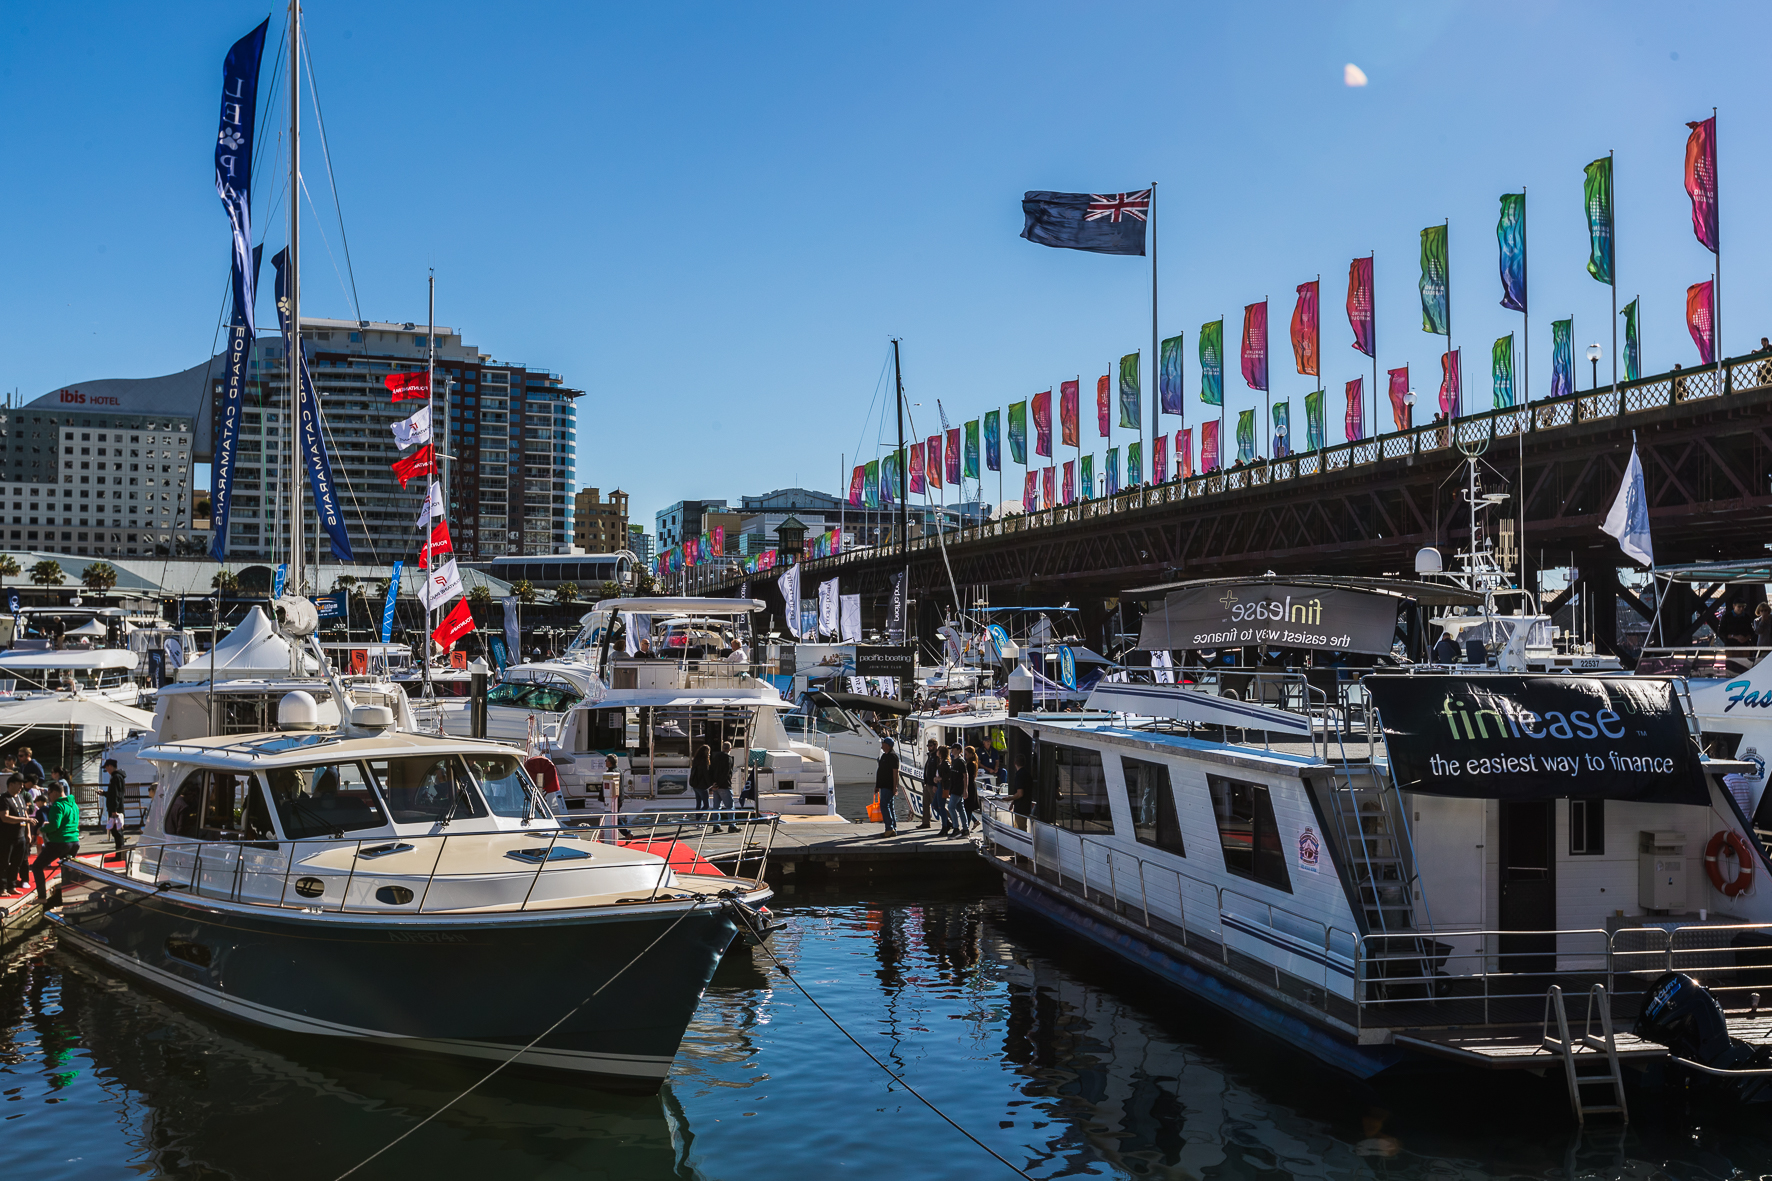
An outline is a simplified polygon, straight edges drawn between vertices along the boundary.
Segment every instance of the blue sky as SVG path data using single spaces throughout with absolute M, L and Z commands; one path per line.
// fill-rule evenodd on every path
M 1548 393 L 1549 320 L 1573 313 L 1577 346 L 1610 341 L 1610 291 L 1585 275 L 1582 166 L 1616 150 L 1620 303 L 1643 296 L 1645 371 L 1697 362 L 1683 319 L 1685 286 L 1709 276 L 1713 257 L 1694 241 L 1680 175 L 1686 122 L 1720 107 L 1724 349 L 1741 353 L 1772 329 L 1762 278 L 1772 267 L 1772 232 L 1748 213 L 1772 197 L 1766 138 L 1768 9 L 1761 4 L 1067 4 L 717 5 L 354 4 L 314 0 L 307 19 L 364 316 L 422 321 L 426 267 L 438 270 L 439 318 L 496 357 L 551 368 L 580 388 L 580 483 L 629 489 L 638 521 L 680 497 L 735 497 L 795 483 L 834 490 L 843 457 L 884 444 L 877 397 L 890 335 L 903 337 L 906 385 L 926 434 L 939 397 L 956 423 L 1081 374 L 1087 391 L 1122 353 L 1150 345 L 1147 262 L 1038 247 L 1019 239 L 1023 190 L 1112 191 L 1160 182 L 1162 334 L 1187 333 L 1190 423 L 1198 417 L 1194 334 L 1222 312 L 1234 339 L 1244 303 L 1272 298 L 1275 397 L 1292 397 L 1296 420 L 1312 381 L 1293 375 L 1284 335 L 1296 284 L 1323 275 L 1325 386 L 1369 373 L 1341 314 L 1349 258 L 1376 249 L 1380 366 L 1408 365 L 1426 401 L 1438 382 L 1439 339 L 1419 331 L 1418 230 L 1450 218 L 1454 341 L 1465 349 L 1466 397 L 1487 400 L 1489 344 L 1522 322 L 1499 305 L 1494 229 L 1498 194 L 1529 187 L 1532 392 Z M 85 379 L 165 373 L 198 362 L 212 343 L 226 279 L 228 229 L 209 173 L 222 54 L 267 8 L 222 1 L 168 6 L 9 4 L 0 17 L 0 100 L 5 104 L 0 385 L 29 397 Z M 352 306 L 318 233 L 308 230 L 305 311 L 345 317 Z M 1230 365 L 1228 411 L 1261 404 Z M 309 153 L 309 189 L 324 194 L 319 155 Z M 1343 86 L 1348 61 L 1370 76 L 1364 89 Z M 315 224 L 340 249 L 326 210 Z M 255 195 L 262 230 L 272 197 Z

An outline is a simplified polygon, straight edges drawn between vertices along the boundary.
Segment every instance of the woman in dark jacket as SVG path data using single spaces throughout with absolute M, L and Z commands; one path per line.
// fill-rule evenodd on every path
M 688 783 L 695 795 L 695 809 L 699 812 L 706 812 L 710 805 L 710 792 L 713 781 L 711 758 L 711 748 L 705 743 L 697 748 L 689 774 Z
M 973 821 L 977 822 L 981 807 L 978 791 L 978 781 L 980 773 L 980 762 L 978 750 L 975 746 L 968 745 L 965 749 L 966 781 L 965 805 Z

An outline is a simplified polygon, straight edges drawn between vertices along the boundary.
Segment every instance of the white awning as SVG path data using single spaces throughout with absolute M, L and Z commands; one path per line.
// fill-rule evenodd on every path
M 1220 697 L 1201 690 L 1178 685 L 1103 681 L 1098 684 L 1087 699 L 1086 708 L 1149 717 L 1161 717 L 1210 725 L 1304 735 L 1312 733 L 1310 717 L 1234 698 Z
M 154 720 L 153 713 L 104 699 L 69 696 L 0 699 L 0 731 L 25 727 L 48 728 L 68 727 L 109 728 L 121 735 L 130 732 L 151 730 Z
M 227 635 L 209 652 L 193 657 L 177 671 L 177 681 L 196 682 L 209 680 L 268 679 L 289 677 L 291 670 L 291 644 L 277 633 L 261 608 L 254 605 L 239 626 Z M 315 668 L 311 658 L 303 656 L 303 668 L 311 671 Z
M 596 604 L 596 609 L 632 613 L 693 617 L 697 616 L 740 615 L 766 610 L 763 601 L 752 599 L 702 597 L 635 597 L 603 600 Z
M 135 669 L 139 663 L 139 655 L 126 649 L 70 649 L 66 650 L 35 650 L 19 652 L 0 652 L 0 675 L 9 672 L 56 670 L 95 671 L 111 669 Z

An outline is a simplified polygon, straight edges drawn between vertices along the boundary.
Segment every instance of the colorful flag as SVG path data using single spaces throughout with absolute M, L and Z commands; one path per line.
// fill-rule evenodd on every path
M 879 487 L 879 461 L 869 461 L 864 467 L 863 506 L 869 508 L 878 507 Z
M 971 420 L 964 424 L 964 476 L 975 479 L 980 478 L 980 420 Z
M 456 561 L 452 559 L 428 573 L 421 585 L 421 598 L 428 610 L 436 610 L 451 599 L 463 594 L 463 584 Z
M 384 377 L 384 384 L 391 394 L 391 401 L 396 402 L 409 399 L 428 399 L 431 394 L 426 372 L 394 374 Z
M 386 643 L 391 642 L 396 602 L 401 585 L 403 566 L 403 561 L 398 560 L 393 563 L 392 573 L 384 600 L 381 627 L 381 642 Z
M 1305 403 L 1307 423 L 1307 450 L 1319 450 L 1326 446 L 1326 426 L 1325 391 L 1319 390 L 1306 394 Z
M 1096 494 L 1094 481 L 1093 454 L 1080 457 L 1079 463 L 1079 483 L 1083 499 L 1092 499 Z
M 1042 479 L 1043 501 L 1044 507 L 1049 508 L 1054 507 L 1057 501 L 1057 492 L 1056 469 L 1051 465 L 1041 471 Z
M 1492 353 L 1493 393 L 1493 408 L 1508 408 L 1514 405 L 1513 333 L 1495 340 Z
M 1184 373 L 1183 334 L 1179 334 L 1161 341 L 1159 355 L 1159 388 L 1161 412 L 1179 415 L 1184 414 Z
M 436 474 L 438 469 L 433 448 L 429 444 L 390 465 L 403 489 L 409 480 L 420 476 Z
M 1291 339 L 1297 370 L 1300 375 L 1319 375 L 1318 345 L 1319 323 L 1319 281 L 1314 280 L 1297 286 L 1297 300 L 1291 322 Z
M 1168 438 L 1166 434 L 1157 434 L 1153 440 L 1152 471 L 1152 482 L 1158 484 L 1165 483 L 1168 479 Z
M 897 453 L 884 457 L 879 463 L 879 496 L 881 507 L 893 508 L 898 484 L 897 475 Z
M 1200 425 L 1202 430 L 1200 468 L 1203 475 L 1220 469 L 1220 422 L 1216 420 L 1207 420 Z
M 1271 410 L 1273 421 L 1272 455 L 1275 459 L 1289 457 L 1292 453 L 1290 445 L 1290 433 L 1289 400 L 1272 404 Z
M 462 598 L 432 632 L 432 638 L 440 648 L 447 650 L 457 641 L 474 630 L 474 621 L 467 600 Z
M 848 502 L 851 507 L 862 507 L 865 482 L 865 466 L 858 465 L 853 470 Z
M 1500 277 L 1503 291 L 1501 307 L 1527 312 L 1527 276 L 1525 196 L 1523 192 L 1518 194 L 1503 194 L 1500 198 L 1500 211 L 1497 229 Z
M 1182 428 L 1176 432 L 1175 441 L 1176 470 L 1178 478 L 1183 479 L 1191 478 L 1194 474 L 1192 459 L 1191 436 L 1193 428 Z
M 940 434 L 929 436 L 925 446 L 926 458 L 926 483 L 930 490 L 943 488 L 943 461 L 942 438 Z
M 1223 336 L 1224 320 L 1220 320 L 1202 325 L 1198 347 L 1201 370 L 1201 398 L 1203 403 L 1214 405 L 1223 405 Z
M 716 558 L 724 557 L 724 525 L 716 525 L 713 530 L 712 551 L 712 556 Z
M 1143 483 L 1142 442 L 1135 440 L 1128 444 L 1126 451 L 1126 479 L 1125 486 L 1131 488 Z
M 1075 476 L 1075 461 L 1064 461 L 1062 479 L 1062 503 L 1068 506 L 1076 502 Z
M 1640 379 L 1641 375 L 1638 313 L 1640 298 L 1634 298 L 1620 313 L 1625 319 L 1624 368 L 1626 381 L 1635 381 Z
M 1238 449 L 1238 462 L 1249 463 L 1253 461 L 1255 452 L 1255 412 L 1253 408 L 1239 412 L 1236 430 Z
M 1031 400 L 1034 431 L 1034 451 L 1037 456 L 1051 457 L 1052 450 L 1051 390 L 1034 394 Z
M 1105 453 L 1104 460 L 1106 491 L 1106 495 L 1110 496 L 1117 495 L 1120 489 L 1119 472 L 1119 448 L 1110 448 Z
M 1267 355 L 1267 301 L 1245 306 L 1241 353 L 1241 369 L 1246 382 L 1251 388 L 1264 391 L 1268 389 Z
M 1575 391 L 1572 340 L 1572 318 L 1552 321 L 1552 357 L 1551 398 L 1558 398 L 1571 395 Z
M 986 463 L 987 470 L 1001 472 L 1000 410 L 993 410 L 985 413 L 983 423 Z
M 1714 363 L 1713 312 L 1713 282 L 1709 280 L 1688 287 L 1687 300 L 1687 318 L 1689 331 L 1700 353 L 1701 363 L 1708 366 Z
M 945 475 L 948 484 L 959 488 L 962 468 L 961 439 L 961 428 L 948 428 L 946 432 Z
M 909 493 L 914 494 L 925 494 L 924 445 L 917 442 L 909 447 Z
M 1346 441 L 1357 441 L 1363 438 L 1363 378 L 1356 378 L 1346 383 L 1345 390 L 1346 400 L 1345 423 Z
M 431 557 L 454 552 L 447 519 L 437 521 L 430 534 L 428 540 L 421 548 L 419 559 L 421 563 L 429 563 Z
M 1348 319 L 1355 338 L 1352 347 L 1369 357 L 1375 356 L 1373 269 L 1373 257 L 1352 259 L 1350 265 L 1346 306 Z
M 1455 349 L 1442 355 L 1443 380 L 1440 390 L 1440 403 L 1441 411 L 1449 421 L 1461 416 L 1461 363 L 1459 355 L 1461 350 Z
M 398 447 L 402 449 L 432 441 L 431 407 L 427 404 L 408 418 L 392 423 L 390 428 Z
M 1027 429 L 1027 405 L 1025 401 L 1012 404 L 1008 407 L 1009 424 L 1008 435 L 1010 458 L 1014 463 L 1026 465 L 1027 461 L 1026 447 Z
M 1105 374 L 1097 379 L 1097 402 L 1099 437 L 1110 438 L 1111 412 L 1110 385 L 1111 375 Z
M 1039 473 L 1038 469 L 1029 469 L 1025 474 L 1024 482 L 1023 507 L 1023 512 L 1033 512 L 1039 509 L 1039 493 L 1038 489 Z
M 1599 282 L 1610 284 L 1613 280 L 1614 246 L 1612 200 L 1612 158 L 1608 156 L 1594 161 L 1584 169 L 1584 202 L 1590 234 L 1590 259 L 1587 265 L 1588 273 Z
M 1080 409 L 1080 381 L 1075 380 L 1060 383 L 1060 415 L 1061 441 L 1063 445 L 1075 447 L 1080 445 L 1080 427 L 1079 423 Z
M 1024 229 L 1020 236 L 1036 244 L 1110 254 L 1145 255 L 1146 222 L 1154 190 L 1148 189 L 1142 191 L 1107 194 L 1066 193 L 1047 191 L 1027 191 L 1023 197 Z
M 1119 424 L 1121 428 L 1139 429 L 1141 425 L 1140 373 L 1140 353 L 1136 352 L 1122 357 L 1119 366 Z
M 1686 124 L 1691 131 L 1686 148 L 1685 167 L 1685 186 L 1691 200 L 1693 229 L 1697 240 L 1713 253 L 1718 252 L 1719 246 L 1716 134 L 1715 115 L 1711 119 Z
M 1408 366 L 1388 370 L 1388 394 L 1393 410 L 1393 419 L 1396 430 L 1401 431 L 1408 429 L 1412 424 L 1412 408 L 1407 401 L 1409 390 Z
M 1423 331 L 1444 335 L 1449 333 L 1449 285 L 1448 226 L 1429 226 L 1421 232 L 1421 273 L 1419 285 L 1423 317 Z

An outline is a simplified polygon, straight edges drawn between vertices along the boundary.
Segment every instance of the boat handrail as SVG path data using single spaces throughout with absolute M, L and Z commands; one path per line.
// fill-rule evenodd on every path
M 611 906 L 676 900 L 666 881 L 671 875 L 762 883 L 780 821 L 780 815 L 726 810 L 621 813 L 586 823 L 563 822 L 545 831 L 504 830 L 406 835 L 383 832 L 368 836 L 252 837 L 242 833 L 211 839 L 167 839 L 133 845 L 128 849 L 124 875 L 152 880 L 159 888 L 187 891 L 194 897 L 220 899 L 237 904 L 314 913 L 410 915 L 463 912 L 460 906 L 426 908 L 436 883 L 454 878 L 486 883 L 501 874 L 482 865 L 456 873 L 441 869 L 450 840 L 479 853 L 490 844 L 511 844 L 502 853 L 515 864 L 502 873 L 529 877 L 521 898 L 471 907 L 473 914 L 521 912 L 531 909 L 542 872 L 635 870 L 633 860 L 593 864 L 596 856 L 576 843 L 613 845 L 658 856 L 658 873 L 644 894 L 595 903 Z M 390 862 L 376 877 L 392 879 L 377 890 L 378 906 L 354 902 L 351 889 L 361 865 L 367 875 L 382 857 L 412 855 L 406 862 Z M 335 898 L 327 887 L 337 874 L 323 875 L 306 851 L 320 854 L 349 851 L 349 869 Z M 249 866 L 247 849 L 279 853 L 286 844 L 290 850 L 279 868 Z M 165 878 L 167 853 L 190 854 L 187 882 Z M 249 876 L 280 878 L 274 895 L 242 893 Z M 708 817 L 719 814 L 721 825 L 740 827 L 736 842 L 729 833 L 714 835 Z M 405 891 L 405 902 L 380 898 L 382 889 Z M 745 874 L 747 863 L 755 863 L 755 873 Z M 206 857 L 217 869 L 205 868 Z

